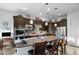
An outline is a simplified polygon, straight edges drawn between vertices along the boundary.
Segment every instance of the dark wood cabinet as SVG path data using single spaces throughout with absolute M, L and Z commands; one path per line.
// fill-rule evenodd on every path
M 30 20 L 22 17 L 23 16 L 18 15 L 20 16 L 13 16 L 14 20 L 14 27 L 18 28 L 19 26 L 24 27 L 25 27 L 26 24 L 30 24 Z
M 62 20 L 56 23 L 58 24 L 57 27 L 67 26 L 67 19 L 61 19 Z
M 24 18 L 23 17 L 24 25 L 29 24 L 30 24 L 30 20 L 32 19 Z
M 18 16 L 14 16 L 14 27 L 17 27 L 22 26 L 22 28 L 24 23 L 23 22 L 25 21 L 22 21 L 22 17 Z
M 38 24 L 42 26 L 42 28 L 39 29 L 43 31 L 47 31 L 47 32 L 50 32 L 51 29 L 53 33 L 55 32 L 56 29 L 56 27 L 54 26 L 55 25 L 55 23 L 57 23 L 57 27 L 63 27 L 63 26 L 66 26 L 67 29 L 67 19 L 61 19 L 61 21 L 57 21 L 57 22 L 51 22 L 52 21 L 48 22 L 48 25 L 47 26 L 45 25 L 45 21 L 44 22 L 42 20 L 33 20 L 33 25 L 37 25 Z M 30 24 L 30 21 L 31 19 L 25 18 L 22 16 L 21 15 L 18 15 L 18 16 L 13 16 L 14 19 L 14 26 L 15 28 L 18 28 L 20 25 L 21 27 L 25 28 L 25 25 L 29 25 Z M 34 27 L 34 26 L 33 27 Z M 50 27 L 51 27 L 51 28 Z M 34 29 L 34 28 L 33 29 Z
M 22 28 L 25 28 L 26 23 L 28 26 L 30 24 L 30 20 L 32 19 L 29 19 L 25 18 L 20 15 L 18 16 L 13 16 L 14 20 L 14 26 L 15 28 L 19 28 L 20 25 Z M 46 31 L 48 31 L 48 26 L 45 26 L 45 22 L 41 21 L 33 20 L 33 24 L 34 22 L 33 26 L 34 24 L 38 24 L 42 26 L 41 30 Z

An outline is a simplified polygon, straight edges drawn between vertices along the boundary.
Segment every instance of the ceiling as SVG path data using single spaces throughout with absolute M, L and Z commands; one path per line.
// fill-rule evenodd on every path
M 35 16 L 40 17 L 46 19 L 51 19 L 49 20 L 55 19 L 59 17 L 61 17 L 65 16 L 69 13 L 74 12 L 79 10 L 79 3 L 48 3 L 48 5 L 45 4 L 47 3 L 0 3 L 0 10 L 6 10 L 12 12 L 21 13 L 19 14 L 24 14 L 31 17 L 37 17 Z M 57 14 L 60 13 L 59 15 Z

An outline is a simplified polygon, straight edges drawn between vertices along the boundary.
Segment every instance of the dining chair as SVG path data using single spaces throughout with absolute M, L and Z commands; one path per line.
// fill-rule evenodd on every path
M 28 53 L 30 55 L 45 55 L 45 50 L 47 41 L 43 41 L 45 42 L 39 42 L 34 44 L 34 49 L 29 50 Z
M 49 49 L 53 47 L 52 46 L 53 41 L 49 41 L 48 44 L 49 45 L 45 45 L 47 46 L 45 47 Z
M 3 46 L 6 48 L 10 48 L 8 49 L 12 48 L 13 42 L 14 41 L 10 38 L 3 38 Z
M 3 46 L 3 41 L 1 39 L 0 44 L 0 50 L 2 50 Z
M 51 48 L 46 47 L 46 49 L 50 52 L 47 52 L 51 55 L 58 55 L 58 53 L 59 41 L 58 39 L 54 40 L 53 41 L 53 45 L 51 45 Z
M 47 41 L 46 50 L 48 50 L 47 54 L 51 54 L 51 52 L 49 51 L 52 47 L 52 45 L 53 41 L 49 41 L 48 43 Z

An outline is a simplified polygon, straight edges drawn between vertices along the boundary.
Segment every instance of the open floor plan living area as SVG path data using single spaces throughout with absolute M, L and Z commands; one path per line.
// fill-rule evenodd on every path
M 78 27 L 79 23 L 79 3 L 0 3 L 0 55 L 79 55 L 79 25 Z

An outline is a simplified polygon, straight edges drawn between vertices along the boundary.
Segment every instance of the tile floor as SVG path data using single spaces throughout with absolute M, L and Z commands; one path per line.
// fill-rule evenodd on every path
M 15 48 L 7 49 L 9 48 L 3 48 L 3 50 L 0 50 L 0 55 L 13 55 L 15 52 Z
M 28 50 L 32 49 L 33 47 L 32 46 L 28 46 L 28 47 L 17 48 L 13 48 L 9 50 L 10 49 L 5 49 L 5 48 L 1 51 L 0 49 L 0 55 L 28 55 Z M 77 47 L 67 45 L 66 54 L 64 55 L 79 55 L 79 48 Z M 17 50 L 17 51 L 16 52 L 16 50 Z
M 67 52 L 66 50 L 66 55 L 79 55 L 79 48 L 77 47 L 71 46 L 67 46 L 67 50 L 66 48 Z

